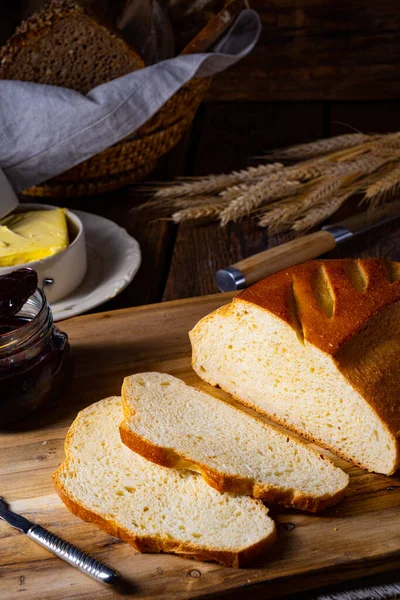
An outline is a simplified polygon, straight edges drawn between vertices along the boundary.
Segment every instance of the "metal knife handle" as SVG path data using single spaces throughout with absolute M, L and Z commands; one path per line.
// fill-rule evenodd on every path
M 334 235 L 327 231 L 317 231 L 317 232 L 292 240 L 247 258 L 229 267 L 217 271 L 216 276 L 216 281 L 218 289 L 223 292 L 232 291 L 246 287 L 275 272 L 317 257 L 322 254 L 331 250 L 336 246 L 336 240 Z
M 40 545 L 89 576 L 98 581 L 108 584 L 114 584 L 118 582 L 121 574 L 69 543 L 38 525 L 34 525 L 27 533 L 30 538 Z

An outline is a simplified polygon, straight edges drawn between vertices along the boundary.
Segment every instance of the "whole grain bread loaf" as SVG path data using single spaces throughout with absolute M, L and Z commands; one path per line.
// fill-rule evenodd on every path
M 192 365 L 197 374 L 210 384 L 220 386 L 242 402 L 360 466 L 368 470 L 390 475 L 400 466 L 400 264 L 380 259 L 317 260 L 298 265 L 270 276 L 241 293 L 228 305 L 217 310 L 200 321 L 190 333 L 193 352 Z
M 128 46 L 112 27 L 100 22 L 98 18 L 78 4 L 68 0 L 52 0 L 40 11 L 34 14 L 19 26 L 15 33 L 0 50 L 0 79 L 28 81 L 70 88 L 85 94 L 96 86 L 144 67 L 143 60 L 132 47 Z
M 122 388 L 122 401 L 125 418 L 120 427 L 121 439 L 131 449 L 159 465 L 200 472 L 208 483 L 221 492 L 230 492 L 249 495 L 269 503 L 278 503 L 310 511 L 321 510 L 339 501 L 344 495 L 348 482 L 348 476 L 328 459 L 292 437 L 213 396 L 189 386 L 179 379 L 166 373 L 138 373 L 125 379 Z
M 98 402 L 80 412 L 69 430 L 65 445 L 66 459 L 53 476 L 56 490 L 67 507 L 80 518 L 94 523 L 110 534 L 125 540 L 141 552 L 168 552 L 203 560 L 214 560 L 228 566 L 240 566 L 267 549 L 275 540 L 275 524 L 268 514 L 268 509 L 259 501 L 247 497 L 230 494 L 221 494 L 206 484 L 200 475 L 166 468 L 154 464 L 128 449 L 120 440 L 119 425 L 124 416 L 120 397 L 111 397 Z

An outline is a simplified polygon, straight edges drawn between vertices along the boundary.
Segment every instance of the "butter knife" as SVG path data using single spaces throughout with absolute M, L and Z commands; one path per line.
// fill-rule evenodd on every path
M 353 216 L 340 222 L 323 227 L 318 231 L 298 238 L 269 249 L 249 257 L 235 264 L 217 271 L 215 278 L 218 289 L 223 292 L 232 291 L 244 288 L 275 272 L 314 258 L 335 248 L 337 244 L 369 231 L 379 226 L 392 221 L 400 217 L 400 201 L 391 202 L 372 212 L 367 211 Z
M 111 585 L 117 583 L 120 579 L 120 574 L 100 561 L 38 525 L 31 522 L 25 518 L 9 510 L 7 504 L 1 496 L 0 499 L 0 518 L 4 520 L 10 525 L 24 533 L 31 539 L 63 560 L 97 581 Z

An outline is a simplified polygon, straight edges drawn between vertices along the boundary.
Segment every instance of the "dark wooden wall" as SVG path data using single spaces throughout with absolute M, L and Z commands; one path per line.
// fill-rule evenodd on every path
M 234 68 L 222 75 L 210 91 L 210 97 L 214 100 L 230 100 L 234 95 L 239 100 L 276 101 L 334 100 L 369 100 L 398 98 L 400 94 L 400 6 L 398 0 L 251 0 L 251 4 L 260 14 L 263 24 L 263 30 L 259 44 L 250 56 Z
M 214 101 L 254 101 L 365 100 L 392 99 L 400 97 L 400 11 L 399 0 L 250 0 L 250 5 L 259 12 L 263 25 L 263 32 L 258 46 L 246 60 L 216 79 L 207 98 Z M 36 7 L 43 4 L 45 0 L 1 0 L 0 5 L 0 43 L 9 36 L 20 19 Z M 122 0 L 89 0 L 109 14 L 124 4 Z
M 214 78 L 205 102 L 200 107 L 191 130 L 174 150 L 162 159 L 152 178 L 170 179 L 177 175 L 195 175 L 225 171 L 245 166 L 249 157 L 272 148 L 356 130 L 367 131 L 400 131 L 400 0 L 250 0 L 251 5 L 259 11 L 263 24 L 261 39 L 251 56 L 233 68 Z M 269 238 L 265 231 L 246 221 L 221 229 L 218 224 L 196 225 L 183 223 L 178 227 L 167 221 L 151 220 L 129 209 L 140 201 L 132 187 L 113 194 L 112 203 L 109 196 L 69 200 L 68 205 L 108 216 L 128 229 L 140 242 L 143 254 L 143 264 L 133 285 L 113 301 L 112 308 L 213 292 L 214 271 L 260 250 L 276 240 Z M 0 40 L 15 26 L 18 16 L 37 0 L 22 0 L 11 3 L 3 0 L 0 4 Z M 106 6 L 108 0 L 96 0 Z

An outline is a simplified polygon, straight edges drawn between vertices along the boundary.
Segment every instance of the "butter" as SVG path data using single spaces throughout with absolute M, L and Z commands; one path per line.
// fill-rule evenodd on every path
M 68 247 L 68 233 L 66 217 L 64 209 L 29 211 L 10 215 L 0 220 L 0 267 L 19 265 L 38 260 L 54 255 Z

